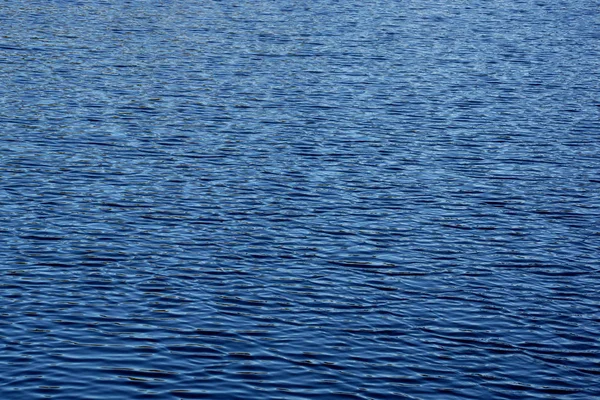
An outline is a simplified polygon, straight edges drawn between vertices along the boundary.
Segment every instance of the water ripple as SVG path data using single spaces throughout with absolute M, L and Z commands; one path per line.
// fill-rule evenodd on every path
M 194 2 L 189 0 L 121 2 L 83 0 L 76 3 L 9 0 L 0 5 L 0 380 L 2 399 L 240 398 L 334 399 L 600 398 L 599 294 L 600 202 L 599 45 L 594 1 L 463 3 L 318 0 L 307 4 L 289 1 Z

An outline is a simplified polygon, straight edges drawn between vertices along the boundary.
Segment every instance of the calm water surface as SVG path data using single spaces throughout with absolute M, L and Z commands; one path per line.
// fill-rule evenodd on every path
M 1 399 L 203 399 L 486 399 L 590 399 L 600 396 L 600 3 L 596 0 L 483 1 L 387 0 L 119 1 L 5 0 L 0 3 L 0 391 Z

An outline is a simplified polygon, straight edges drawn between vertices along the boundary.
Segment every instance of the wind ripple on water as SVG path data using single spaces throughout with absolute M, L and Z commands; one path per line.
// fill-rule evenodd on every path
M 246 398 L 408 398 L 412 399 L 549 398 L 589 399 L 600 396 L 599 296 L 600 198 L 598 37 L 593 2 L 519 2 L 440 4 L 433 2 L 348 1 L 204 2 L 20 2 L 9 0 L 0 5 L 0 391 L 2 399 Z

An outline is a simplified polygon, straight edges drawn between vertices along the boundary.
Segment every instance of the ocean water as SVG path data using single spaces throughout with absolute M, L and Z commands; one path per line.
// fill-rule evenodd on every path
M 600 399 L 600 2 L 593 0 L 569 1 L 252 0 L 23 1 L 7 0 L 0 2 L 0 399 L 391 399 Z

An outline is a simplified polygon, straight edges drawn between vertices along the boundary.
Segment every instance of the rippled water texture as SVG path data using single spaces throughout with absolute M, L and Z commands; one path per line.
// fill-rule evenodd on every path
M 151 0 L 119 1 L 3 0 L 0 6 L 0 398 L 5 399 L 362 399 L 512 399 L 541 398 L 590 399 L 600 396 L 600 10 L 599 1 L 269 0 L 237 1 Z

